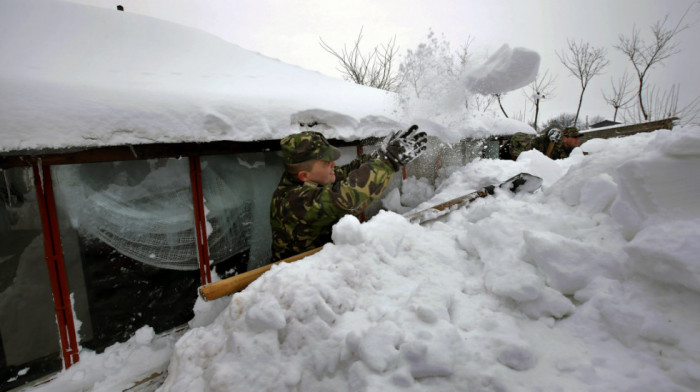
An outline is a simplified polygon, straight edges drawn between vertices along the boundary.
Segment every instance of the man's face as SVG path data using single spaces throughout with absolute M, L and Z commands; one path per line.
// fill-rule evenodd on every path
M 580 141 L 580 137 L 570 137 L 564 136 L 563 139 L 563 143 L 565 147 L 572 149 L 579 146 Z
M 321 185 L 326 185 L 335 182 L 335 178 L 336 180 L 334 169 L 336 165 L 335 161 L 316 160 L 313 165 L 311 170 L 307 172 L 307 181 L 312 181 Z

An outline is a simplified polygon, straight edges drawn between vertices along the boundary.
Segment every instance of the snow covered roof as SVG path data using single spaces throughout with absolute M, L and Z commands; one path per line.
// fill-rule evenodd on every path
M 376 129 L 396 124 L 391 118 L 395 98 L 387 92 L 350 83 L 284 63 L 249 51 L 201 31 L 145 16 L 55 0 L 0 1 L 0 89 L 2 96 L 0 103 L 0 151 L 28 150 L 152 143 L 202 142 L 226 140 L 246 141 L 278 139 L 294 131 L 296 124 L 310 118 L 319 119 L 332 126 L 327 136 L 346 140 L 372 136 Z

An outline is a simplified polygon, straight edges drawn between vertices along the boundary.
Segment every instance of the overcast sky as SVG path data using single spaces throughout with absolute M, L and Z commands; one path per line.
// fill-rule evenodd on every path
M 340 77 L 336 60 L 318 45 L 321 38 L 335 49 L 353 43 L 362 27 L 364 37 L 361 46 L 366 51 L 395 37 L 401 55 L 425 41 L 430 28 L 443 37 L 456 49 L 472 37 L 471 51 L 476 62 L 506 43 L 512 47 L 522 46 L 537 51 L 542 57 L 540 72 L 548 71 L 555 77 L 553 98 L 542 104 L 540 122 L 563 112 L 575 113 L 581 88 L 578 81 L 562 65 L 556 54 L 565 52 L 568 40 L 583 41 L 597 47 L 605 47 L 611 64 L 604 73 L 591 81 L 584 96 L 581 118 L 598 115 L 612 119 L 613 109 L 603 101 L 601 90 L 610 94 L 611 78 L 619 79 L 626 68 L 634 76 L 630 62 L 614 47 L 620 34 L 629 36 L 634 26 L 641 30 L 643 39 L 650 41 L 649 27 L 669 14 L 669 24 L 675 24 L 690 5 L 695 4 L 685 21 L 695 23 L 676 38 L 681 51 L 650 72 L 648 79 L 660 89 L 669 91 L 673 84 L 680 85 L 680 107 L 699 95 L 700 89 L 700 0 L 504 0 L 496 1 L 474 0 L 315 0 L 298 1 L 283 0 L 72 0 L 116 9 L 117 4 L 124 5 L 126 12 L 140 13 L 202 29 L 252 51 L 331 76 Z M 512 118 L 524 110 L 525 95 L 520 91 L 508 93 L 504 108 Z M 528 111 L 526 119 L 532 121 L 532 113 Z

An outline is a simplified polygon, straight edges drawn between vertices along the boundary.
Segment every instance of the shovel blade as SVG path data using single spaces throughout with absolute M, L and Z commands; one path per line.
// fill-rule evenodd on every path
M 543 179 L 537 176 L 527 173 L 519 173 L 500 184 L 499 188 L 510 191 L 514 193 L 520 193 L 524 192 L 528 193 L 532 193 L 539 189 L 542 185 Z

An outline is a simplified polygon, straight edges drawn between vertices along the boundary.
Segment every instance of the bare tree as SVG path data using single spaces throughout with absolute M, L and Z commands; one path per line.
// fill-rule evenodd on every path
M 528 101 L 523 101 L 523 106 L 522 110 L 516 112 L 511 118 L 518 121 L 525 123 L 527 123 L 526 116 L 527 118 L 527 114 L 530 110 L 528 107 Z
M 648 112 L 648 118 L 642 120 L 640 111 L 628 111 L 624 113 L 625 120 L 629 122 L 640 122 L 644 120 L 651 121 L 675 117 L 680 118 L 679 125 L 687 125 L 692 124 L 697 126 L 700 121 L 700 96 L 697 96 L 693 99 L 685 106 L 681 108 L 678 107 L 679 87 L 674 84 L 669 91 L 662 91 L 652 85 L 645 90 L 643 103 Z
M 527 97 L 529 101 L 533 103 L 535 109 L 535 113 L 533 123 L 533 128 L 538 132 L 538 120 L 540 104 L 540 101 L 544 99 L 551 98 L 554 91 L 553 84 L 555 80 L 549 73 L 547 69 L 543 74 L 538 76 L 529 86 L 530 93 Z
M 461 72 L 470 57 L 469 47 L 472 41 L 470 37 L 457 51 L 453 51 L 451 46 L 444 36 L 438 36 L 430 29 L 426 41 L 419 44 L 416 49 L 407 51 L 399 68 L 399 73 L 401 77 L 401 87 L 405 93 L 418 98 L 434 98 L 444 94 L 448 89 L 453 88 L 458 83 Z
M 397 87 L 399 82 L 399 78 L 395 73 L 393 69 L 393 63 L 398 50 L 395 36 L 385 44 L 376 47 L 371 51 L 364 55 L 360 49 L 360 43 L 362 39 L 362 29 L 361 29 L 355 42 L 349 50 L 346 45 L 340 52 L 334 49 L 321 39 L 320 45 L 325 50 L 337 58 L 340 63 L 339 71 L 343 74 L 345 79 L 354 82 L 358 84 L 377 88 L 389 91 L 394 91 Z
M 496 99 L 498 103 L 499 107 L 506 118 L 510 118 L 509 117 L 504 108 L 502 104 L 502 100 L 501 100 L 504 94 L 505 93 L 495 93 L 497 94 L 493 94 L 493 95 Z
M 466 40 L 460 47 L 456 52 L 456 56 L 459 61 L 460 66 L 465 66 L 471 60 L 471 56 L 470 47 L 474 40 L 474 38 L 468 35 Z
M 471 107 L 475 109 L 480 112 L 486 112 L 496 99 L 496 95 L 490 95 L 486 96 L 482 95 L 474 95 L 467 100 L 465 105 L 468 110 Z
M 627 72 L 625 72 L 622 77 L 618 79 L 616 84 L 611 76 L 611 83 L 612 93 L 609 97 L 603 92 L 603 99 L 614 108 L 614 116 L 612 121 L 616 121 L 619 109 L 626 106 L 628 104 L 635 98 L 628 90 L 631 80 Z
M 653 36 L 653 42 L 648 44 L 641 39 L 639 30 L 633 26 L 631 37 L 619 36 L 619 44 L 614 46 L 626 55 L 631 62 L 637 74 L 639 83 L 637 95 L 640 110 L 644 120 L 648 120 L 649 116 L 644 101 L 643 89 L 645 85 L 647 73 L 654 67 L 675 54 L 679 53 L 678 44 L 673 40 L 678 34 L 689 27 L 688 25 L 682 25 L 683 21 L 693 5 L 691 5 L 685 12 L 676 25 L 672 27 L 666 27 L 669 17 L 667 14 L 663 19 L 658 21 L 650 28 Z
M 580 94 L 578 106 L 574 121 L 577 122 L 581 107 L 584 94 L 588 84 L 593 77 L 601 73 L 605 67 L 610 63 L 606 58 L 606 50 L 601 47 L 597 48 L 591 46 L 587 43 L 570 41 L 567 38 L 568 49 L 568 53 L 559 54 L 557 51 L 557 55 L 562 63 L 579 81 L 582 89 Z

